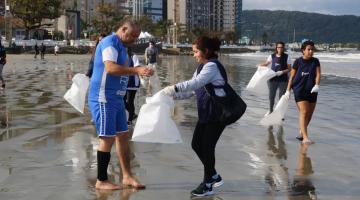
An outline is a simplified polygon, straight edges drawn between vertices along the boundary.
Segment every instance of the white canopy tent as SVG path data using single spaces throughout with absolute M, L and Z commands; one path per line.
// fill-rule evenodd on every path
M 139 39 L 142 39 L 153 38 L 153 35 L 152 35 L 147 32 L 141 32 L 139 36 Z

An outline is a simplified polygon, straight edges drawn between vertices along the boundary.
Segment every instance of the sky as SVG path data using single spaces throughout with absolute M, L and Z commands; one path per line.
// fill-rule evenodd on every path
M 360 16 L 360 0 L 243 0 L 243 10 L 283 10 L 294 11 L 313 12 L 325 14 L 336 15 L 353 15 Z

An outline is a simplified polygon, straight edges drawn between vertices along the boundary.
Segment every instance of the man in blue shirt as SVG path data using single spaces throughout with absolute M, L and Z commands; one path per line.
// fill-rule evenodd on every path
M 124 103 L 123 98 L 126 92 L 128 79 L 128 75 L 151 76 L 154 71 L 145 67 L 129 68 L 128 63 L 127 48 L 137 40 L 141 30 L 137 23 L 128 19 L 122 23 L 116 32 L 104 38 L 97 46 L 94 59 L 94 67 L 89 89 L 88 103 L 99 139 L 99 144 L 97 153 L 98 171 L 97 181 L 95 187 L 98 189 L 121 189 L 121 186 L 110 182 L 107 176 L 107 170 L 111 155 L 110 153 L 114 141 L 116 145 L 116 151 L 119 158 L 123 176 L 122 183 L 125 186 L 129 186 L 137 188 L 144 188 L 146 187 L 131 174 L 129 155 L 129 136 Z

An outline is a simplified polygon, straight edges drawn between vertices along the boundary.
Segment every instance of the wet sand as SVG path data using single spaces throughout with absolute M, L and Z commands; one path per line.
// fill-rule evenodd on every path
M 146 190 L 136 191 L 131 189 L 109 192 L 95 190 L 97 140 L 88 110 L 84 116 L 76 112 L 62 97 L 71 84 L 72 75 L 85 72 L 91 55 L 47 55 L 45 61 L 36 60 L 30 55 L 9 55 L 4 74 L 8 87 L 0 93 L 0 199 L 123 199 L 172 199 L 177 200 L 190 199 L 190 191 L 200 183 L 203 173 L 202 165 L 191 148 L 191 137 L 197 119 L 195 99 L 178 101 L 175 111 L 175 120 L 181 133 L 184 143 L 175 145 L 138 143 L 131 143 L 132 151 L 132 170 L 147 186 Z M 257 124 L 267 110 L 268 104 L 267 97 L 260 97 L 247 93 L 244 89 L 255 70 L 254 66 L 262 60 L 251 58 L 233 58 L 225 56 L 220 58 L 227 67 L 230 82 L 248 104 L 248 110 L 241 120 L 226 128 L 216 148 L 217 169 L 226 183 L 216 191 L 216 196 L 201 199 L 235 200 L 242 199 L 342 199 L 360 200 L 360 175 L 356 173 L 360 162 L 358 150 L 360 145 L 359 102 L 360 81 L 356 79 L 349 79 L 331 76 L 323 76 L 317 107 L 310 125 L 310 137 L 317 143 L 307 148 L 299 144 L 295 138 L 298 131 L 298 114 L 294 101 L 290 104 L 284 125 L 280 127 L 263 127 Z M 196 67 L 194 59 L 189 56 L 164 56 L 157 72 L 163 87 L 191 77 Z M 108 171 L 110 179 L 118 183 L 121 178 L 117 156 L 113 150 L 111 163 Z M 143 89 L 137 94 L 136 105 L 141 105 L 147 92 Z

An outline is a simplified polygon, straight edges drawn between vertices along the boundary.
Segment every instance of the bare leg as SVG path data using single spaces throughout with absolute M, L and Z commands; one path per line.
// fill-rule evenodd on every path
M 303 142 L 309 140 L 308 136 L 307 127 L 311 119 L 312 114 L 314 110 L 315 106 L 311 105 L 309 102 L 305 101 L 299 101 L 301 102 L 297 102 L 297 104 L 299 111 L 299 123 L 300 131 L 302 135 L 303 139 Z
M 104 152 L 110 152 L 111 150 L 112 145 L 115 139 L 114 138 L 100 137 L 99 138 L 99 143 L 98 150 Z M 103 181 L 97 180 L 95 185 L 96 189 L 107 190 L 114 190 L 121 189 L 121 186 L 115 184 L 110 182 L 111 181 L 107 181 L 109 180 Z M 99 163 L 98 164 L 99 166 Z
M 131 186 L 140 189 L 146 188 L 144 187 L 146 186 L 139 182 L 131 173 L 130 162 L 129 153 L 130 155 L 129 140 L 129 133 L 127 132 L 125 133 L 121 133 L 117 135 L 115 140 L 116 142 L 116 149 L 119 159 L 122 172 L 123 176 L 122 184 L 127 186 Z

